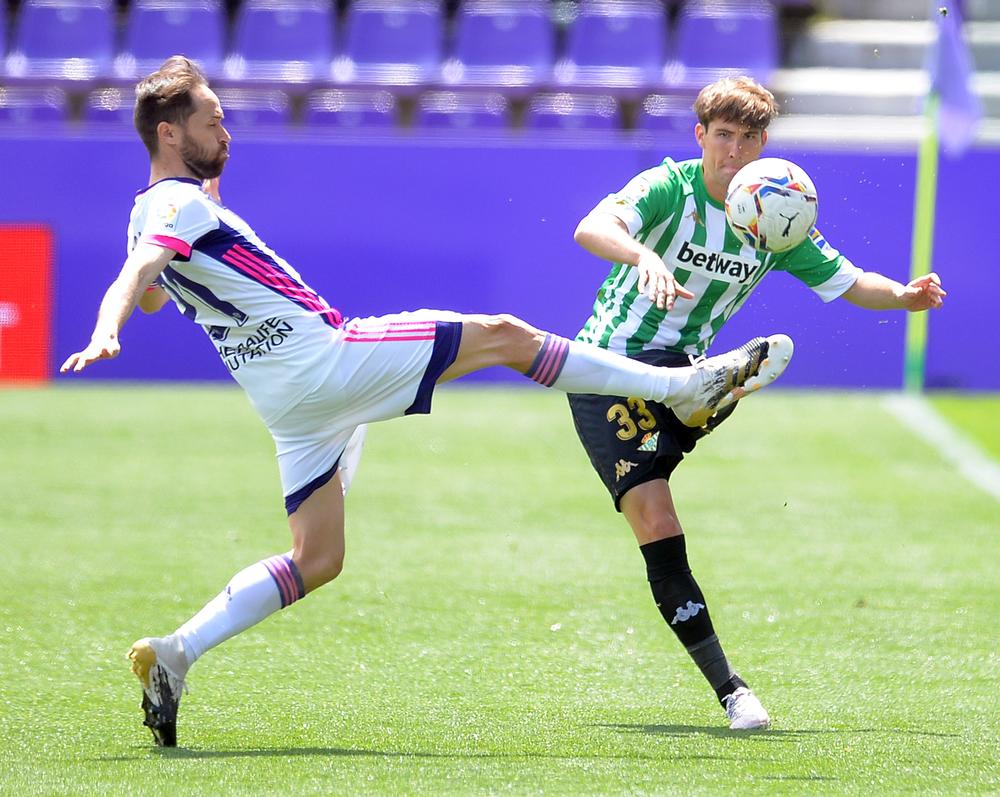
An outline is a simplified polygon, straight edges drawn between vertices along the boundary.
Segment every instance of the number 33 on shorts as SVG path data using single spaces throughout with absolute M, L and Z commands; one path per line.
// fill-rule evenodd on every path
M 630 397 L 623 403 L 616 403 L 609 408 L 606 417 L 609 422 L 618 424 L 619 428 L 616 432 L 616 436 L 623 441 L 627 441 L 636 437 L 640 429 L 648 433 L 657 427 L 656 419 L 647 407 L 643 399 L 635 397 Z

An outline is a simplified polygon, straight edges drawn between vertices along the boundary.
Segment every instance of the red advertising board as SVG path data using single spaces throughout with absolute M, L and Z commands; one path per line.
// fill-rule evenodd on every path
M 50 350 L 52 315 L 52 295 L 51 284 L 53 251 L 51 230 L 41 225 L 0 225 L 0 382 L 22 381 L 35 382 L 46 380 L 50 375 Z

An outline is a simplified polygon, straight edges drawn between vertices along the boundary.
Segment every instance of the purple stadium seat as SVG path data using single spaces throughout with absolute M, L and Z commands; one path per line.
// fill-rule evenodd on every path
M 235 27 L 233 49 L 224 64 L 224 77 L 233 82 L 281 82 L 287 89 L 290 83 L 304 85 L 328 80 L 334 50 L 333 46 L 336 18 L 331 0 L 244 0 L 238 11 Z
M 508 100 L 502 94 L 491 92 L 456 92 L 440 91 L 427 93 L 420 98 L 415 121 L 417 127 L 427 129 L 477 130 L 490 129 L 505 129 L 507 125 Z
M 123 46 L 114 63 L 115 77 L 128 80 L 135 80 L 156 70 L 168 56 L 182 54 L 196 61 L 209 78 L 219 75 L 222 68 L 226 20 L 224 11 L 219 0 L 133 0 L 125 28 Z
M 607 130 L 618 129 L 620 124 L 619 102 L 613 97 L 604 95 L 557 93 L 536 94 L 529 102 L 525 117 L 525 126 L 530 129 L 559 129 L 568 131 L 585 130 Z
M 424 86 L 436 78 L 442 57 L 443 23 L 441 7 L 437 0 L 356 0 L 348 7 L 345 22 L 345 52 L 335 62 L 333 71 L 334 79 L 342 83 L 400 88 Z
M 0 123 L 28 124 L 43 123 L 61 123 L 67 120 L 66 97 L 64 90 L 53 87 L 43 88 L 37 87 L 0 87 Z
M 113 36 L 114 32 L 111 0 L 25 0 L 17 16 L 10 53 L 6 60 L 6 75 L 16 79 L 62 82 L 90 81 L 110 74 L 113 52 Z
M 548 0 L 467 0 L 457 9 L 454 52 L 441 71 L 445 84 L 498 88 L 508 93 L 521 89 L 527 90 L 549 83 L 554 57 L 555 31 L 551 17 L 550 6 Z
M 5 74 L 5 61 L 7 38 L 7 13 L 6 4 L 0 6 L 0 78 Z
M 667 20 L 663 5 L 657 0 L 581 0 L 575 18 L 569 27 L 566 57 L 555 65 L 555 79 L 557 84 L 576 90 L 597 90 L 623 96 L 635 97 L 661 85 L 666 61 Z
M 766 83 L 778 63 L 778 25 L 774 7 L 766 0 L 690 0 L 679 11 L 675 32 L 676 71 L 671 69 L 672 81 L 682 85 L 701 86 L 727 74 L 749 74 Z
M 377 91 L 354 89 L 331 89 L 312 92 L 306 97 L 305 118 L 306 124 L 312 126 L 335 127 L 348 129 L 378 127 L 379 128 L 392 128 L 395 124 L 395 97 L 387 91 Z
M 693 133 L 694 127 L 698 120 L 692 108 L 694 95 L 670 95 L 654 94 L 645 98 L 640 107 L 637 119 L 637 128 L 653 132 L 676 133 L 688 136 L 689 141 Z
M 219 88 L 216 92 L 224 113 L 224 126 L 231 131 L 264 127 L 268 128 L 285 127 L 291 122 L 291 103 L 288 94 L 277 89 L 231 88 Z
M 126 89 L 110 87 L 91 91 L 87 94 L 83 110 L 83 120 L 88 123 L 126 128 L 134 128 L 134 93 Z

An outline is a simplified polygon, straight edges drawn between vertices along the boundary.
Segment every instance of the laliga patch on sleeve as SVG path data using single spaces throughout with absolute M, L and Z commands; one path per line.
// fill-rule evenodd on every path
M 635 178 L 628 183 L 617 195 L 616 203 L 622 205 L 633 206 L 647 196 L 650 190 L 650 183 L 644 178 Z
M 165 203 L 155 208 L 154 217 L 158 227 L 167 230 L 173 230 L 175 227 L 175 223 L 178 213 L 178 207 L 172 203 Z

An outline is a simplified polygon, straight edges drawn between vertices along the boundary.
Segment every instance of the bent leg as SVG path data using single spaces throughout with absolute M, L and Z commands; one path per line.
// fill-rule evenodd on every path
M 194 662 L 208 651 L 303 597 L 309 592 L 337 576 L 342 568 L 344 553 L 343 493 L 339 477 L 335 475 L 326 484 L 313 492 L 288 518 L 293 540 L 293 551 L 264 559 L 237 573 L 219 594 L 167 639 L 167 646 L 178 646 L 184 657 L 171 663 L 181 677 Z
M 631 525 L 647 565 L 647 575 L 654 600 L 664 620 L 680 641 L 723 703 L 736 689 L 747 686 L 733 670 L 720 644 L 711 621 L 705 597 L 693 576 L 687 559 L 685 541 L 668 482 L 662 478 L 635 486 L 623 496 L 620 503 L 622 512 Z
M 342 571 L 345 553 L 344 524 L 344 495 L 339 475 L 334 475 L 327 483 L 313 492 L 289 517 L 289 525 L 293 539 L 292 559 L 301 575 L 303 584 L 307 593 L 336 578 Z

